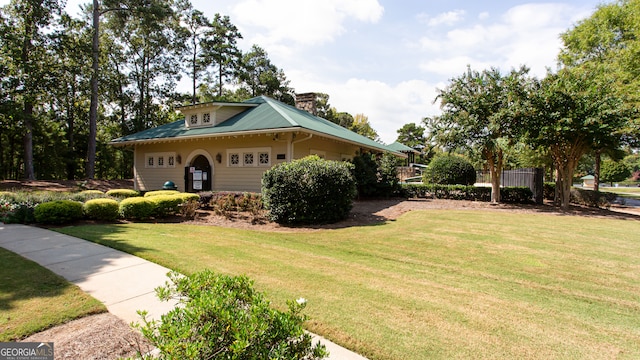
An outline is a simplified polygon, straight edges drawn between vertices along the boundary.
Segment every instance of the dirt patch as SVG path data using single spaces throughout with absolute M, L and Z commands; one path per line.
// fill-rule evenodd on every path
M 40 332 L 22 340 L 26 342 L 54 342 L 54 359 L 82 359 L 86 360 L 93 359 L 117 359 L 135 356 L 140 353 L 144 354 L 150 352 L 153 348 L 149 342 L 137 331 L 133 329 L 125 322 L 110 313 L 105 313 L 86 317 Z
M 30 180 L 6 180 L 0 181 L 0 191 L 17 191 L 21 190 L 36 191 L 71 191 L 94 190 L 99 190 L 105 192 L 111 189 L 133 189 L 133 180 L 127 180 Z

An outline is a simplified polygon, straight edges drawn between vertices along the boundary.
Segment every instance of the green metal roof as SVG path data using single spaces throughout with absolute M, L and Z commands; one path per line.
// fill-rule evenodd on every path
M 242 102 L 248 104 L 258 104 L 258 106 L 252 107 L 215 126 L 190 128 L 185 125 L 185 121 L 181 120 L 115 139 L 111 141 L 111 145 L 130 145 L 161 140 L 179 140 L 191 138 L 213 137 L 239 134 L 262 133 L 270 131 L 291 131 L 300 130 L 319 134 L 334 138 L 366 148 L 393 153 L 400 156 L 405 156 L 398 150 L 372 140 L 322 118 L 314 116 L 309 113 L 265 96 L 260 96 Z
M 397 141 L 389 145 L 387 145 L 387 147 L 399 152 L 411 152 L 419 154 L 420 153 L 416 150 Z

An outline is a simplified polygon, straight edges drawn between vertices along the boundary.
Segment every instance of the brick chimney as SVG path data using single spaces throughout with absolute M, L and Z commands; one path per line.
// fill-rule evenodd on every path
M 316 112 L 316 100 L 317 96 L 316 93 L 310 92 L 312 93 L 295 94 L 295 104 L 296 108 L 309 112 L 313 115 L 317 115 Z

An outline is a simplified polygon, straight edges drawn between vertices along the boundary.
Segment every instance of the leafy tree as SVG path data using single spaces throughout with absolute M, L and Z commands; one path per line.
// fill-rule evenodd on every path
M 576 70 L 564 69 L 556 74 L 550 74 L 538 84 L 532 98 L 532 112 L 527 125 L 528 136 L 532 144 L 547 149 L 553 160 L 556 176 L 556 197 L 563 209 L 568 208 L 570 199 L 570 189 L 572 185 L 574 172 L 581 158 L 598 144 L 616 142 L 615 138 L 623 136 L 623 128 L 628 118 L 621 99 L 613 90 L 612 84 L 603 82 L 592 73 Z
M 602 181 L 609 182 L 613 187 L 613 183 L 623 181 L 631 176 L 631 170 L 622 162 L 618 162 L 611 160 L 607 159 L 602 162 L 601 175 Z
M 599 5 L 597 9 L 590 17 L 579 22 L 561 35 L 564 45 L 559 55 L 560 62 L 570 68 L 583 68 L 583 71 L 594 73 L 604 81 L 614 81 L 613 89 L 625 98 L 625 106 L 636 109 L 640 103 L 640 97 L 637 89 L 640 85 L 640 64 L 637 60 L 640 56 L 640 3 L 636 0 L 620 0 L 611 3 Z M 636 114 L 635 119 L 630 118 L 627 124 L 623 125 L 626 129 L 626 136 L 614 139 L 613 143 L 594 143 L 595 169 L 595 191 L 599 187 L 600 163 L 601 154 L 617 150 L 624 143 L 636 143 L 640 137 L 640 123 Z
M 132 85 L 129 89 L 134 100 L 134 116 L 132 120 L 134 130 L 139 131 L 167 122 L 168 109 L 162 107 L 160 100 L 167 98 L 174 89 L 182 68 L 181 58 L 186 40 L 183 36 L 184 32 L 180 30 L 179 18 L 173 0 L 155 0 L 144 3 L 133 12 L 126 11 L 110 12 L 107 25 L 117 44 L 122 47 L 125 63 L 120 65 L 130 81 Z
M 289 87 L 289 83 L 283 71 L 272 64 L 266 51 L 257 45 L 253 45 L 250 51 L 243 55 L 241 68 L 239 78 L 247 87 L 248 91 L 251 97 L 262 95 L 270 96 L 280 101 L 291 105 L 295 105 L 295 97 L 293 89 Z
M 397 130 L 398 136 L 396 141 L 412 148 L 420 152 L 424 149 L 426 140 L 424 134 L 426 129 L 423 126 L 417 125 L 414 123 L 409 123 L 404 125 L 399 129 Z
M 240 65 L 242 55 L 240 50 L 237 47 L 237 39 L 242 39 L 242 36 L 236 26 L 232 24 L 228 16 L 222 16 L 216 13 L 210 25 L 210 30 L 206 32 L 206 36 L 203 43 L 204 49 L 204 55 L 208 63 L 216 65 L 217 69 L 218 98 L 223 97 L 223 85 L 228 78 L 236 74 Z
M 62 13 L 63 4 L 57 0 L 30 1 L 26 0 L 12 0 L 9 5 L 4 7 L 0 25 L 2 48 L 3 67 L 9 80 L 9 84 L 13 86 L 13 98 L 14 104 L 20 106 L 22 110 L 20 116 L 12 120 L 19 120 L 22 124 L 24 178 L 31 180 L 35 179 L 33 156 L 33 139 L 34 129 L 38 116 L 34 111 L 40 96 L 46 92 L 46 84 L 50 74 L 44 64 L 48 58 L 47 53 L 50 42 L 50 32 L 44 30 L 54 25 L 54 19 Z
M 368 117 L 363 114 L 356 114 L 351 125 L 348 129 L 366 137 L 372 140 L 376 141 L 380 141 L 379 135 L 377 133 L 371 126 L 369 122 Z
M 192 95 L 191 104 L 197 103 L 197 82 L 202 76 L 207 67 L 207 63 L 202 54 L 203 43 L 206 32 L 210 25 L 209 21 L 201 11 L 193 8 L 191 3 L 187 2 L 181 11 L 181 15 L 185 24 L 184 26 L 189 40 L 186 44 L 186 51 L 188 54 L 189 70 L 192 82 Z
M 481 153 L 491 173 L 492 187 L 491 202 L 500 202 L 500 179 L 504 164 L 504 148 L 518 139 L 523 128 L 521 124 L 524 116 L 528 81 L 527 76 L 528 68 L 522 67 L 504 76 L 495 68 L 480 72 L 467 69 L 466 73 L 452 80 L 444 90 L 440 90 L 436 100 L 440 100 L 443 113 L 433 121 L 432 128 L 427 130 L 434 133 L 438 142 L 446 147 L 473 149 Z

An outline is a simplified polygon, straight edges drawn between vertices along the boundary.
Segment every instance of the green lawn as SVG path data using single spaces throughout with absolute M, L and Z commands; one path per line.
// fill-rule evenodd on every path
M 640 187 L 601 187 L 600 190 L 606 192 L 610 192 L 618 194 L 624 197 L 632 198 L 636 199 L 640 199 Z
M 213 227 L 172 224 L 95 225 L 63 228 L 58 231 L 124 250 L 184 273 L 189 273 L 207 268 L 230 274 L 248 274 L 276 305 L 284 306 L 285 299 L 307 298 L 307 312 L 311 317 L 308 328 L 373 359 L 441 359 L 460 358 L 479 359 L 534 358 L 539 359 L 640 358 L 640 221 L 484 211 L 437 211 L 411 211 L 395 221 L 379 225 L 298 233 L 261 232 Z
M 37 264 L 0 247 L 0 341 L 12 341 L 83 316 L 106 311 L 105 306 L 62 278 Z

